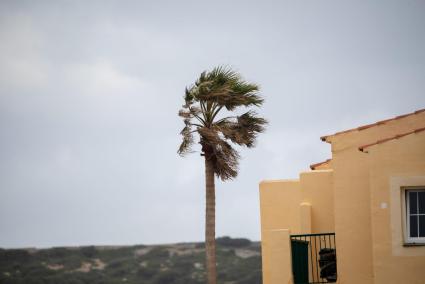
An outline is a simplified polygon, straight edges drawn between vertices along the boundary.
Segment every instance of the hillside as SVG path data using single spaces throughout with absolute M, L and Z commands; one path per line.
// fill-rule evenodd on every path
M 109 246 L 97 247 L 93 246 L 85 247 L 62 247 L 47 249 L 0 249 L 0 283 L 51 284 L 113 283 L 174 284 L 188 284 L 205 283 L 204 258 L 204 252 L 203 243 L 184 243 L 180 244 L 147 246 L 142 245 L 113 247 Z M 219 283 L 261 284 L 261 265 L 260 244 L 246 239 L 233 239 L 224 237 L 217 239 L 217 270 Z

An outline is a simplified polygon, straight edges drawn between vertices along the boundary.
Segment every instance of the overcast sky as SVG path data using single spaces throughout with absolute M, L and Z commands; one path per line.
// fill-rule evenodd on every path
M 300 171 L 331 156 L 329 145 L 320 141 L 320 136 L 425 108 L 425 1 L 302 1 L 4 1 L 0 3 L 0 247 L 38 247 L 101 244 L 151 244 L 204 240 L 204 163 L 198 152 L 183 159 L 175 153 L 181 140 L 179 132 L 183 124 L 176 114 L 183 102 L 184 88 L 192 84 L 202 71 L 218 65 L 228 66 L 241 73 L 246 80 L 259 84 L 266 101 L 260 113 L 270 121 L 267 132 L 259 137 L 257 148 L 243 151 L 239 175 L 235 181 L 217 183 L 217 234 L 260 240 L 260 222 L 258 184 L 263 179 L 297 178 Z

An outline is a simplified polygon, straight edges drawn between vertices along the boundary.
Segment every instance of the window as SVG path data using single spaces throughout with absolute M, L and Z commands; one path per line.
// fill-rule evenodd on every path
M 422 188 L 406 188 L 405 191 L 406 224 L 406 231 L 405 229 L 406 237 L 406 243 L 425 243 L 425 188 L 421 187 Z

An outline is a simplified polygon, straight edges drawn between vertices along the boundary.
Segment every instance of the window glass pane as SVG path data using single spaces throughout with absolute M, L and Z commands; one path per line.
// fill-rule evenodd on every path
M 409 202 L 410 214 L 417 214 L 417 192 L 410 192 L 410 191 L 408 192 L 409 196 Z
M 420 217 L 419 215 L 419 237 L 425 237 L 425 215 L 421 215 Z
M 410 237 L 418 237 L 418 216 L 410 216 Z
M 425 191 L 421 191 L 419 193 L 418 191 L 418 196 L 419 212 L 421 214 L 425 214 Z

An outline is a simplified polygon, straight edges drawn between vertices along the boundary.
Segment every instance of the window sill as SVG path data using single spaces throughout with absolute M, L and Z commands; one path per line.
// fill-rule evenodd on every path
M 410 247 L 421 246 L 425 246 L 425 243 L 417 243 L 411 242 L 413 243 L 404 243 L 403 246 L 406 247 Z

